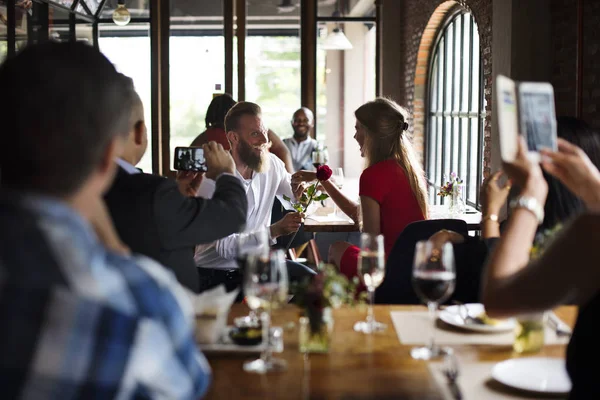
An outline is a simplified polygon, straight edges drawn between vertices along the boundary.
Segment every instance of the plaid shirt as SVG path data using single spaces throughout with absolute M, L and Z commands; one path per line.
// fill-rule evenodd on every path
M 205 392 L 210 380 L 210 368 L 194 342 L 192 327 L 192 309 L 185 294 L 172 275 L 151 259 L 140 257 L 123 257 L 107 252 L 81 217 L 63 203 L 45 198 L 17 199 L 0 190 L 0 389 L 3 398 L 12 399 L 134 398 L 183 399 L 199 398 Z

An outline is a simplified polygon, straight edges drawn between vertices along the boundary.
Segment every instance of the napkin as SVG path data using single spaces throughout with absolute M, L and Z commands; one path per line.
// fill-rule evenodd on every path
M 224 284 L 212 289 L 201 293 L 197 295 L 193 294 L 191 299 L 196 319 L 196 325 L 195 334 L 196 340 L 200 343 L 216 343 L 222 333 L 225 329 L 229 311 L 238 294 L 239 290 L 235 290 L 231 292 L 227 293 Z

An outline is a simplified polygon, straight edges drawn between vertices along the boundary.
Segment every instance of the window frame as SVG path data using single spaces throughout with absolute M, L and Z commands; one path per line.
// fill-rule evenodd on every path
M 431 50 L 428 67 L 424 125 L 425 138 L 424 165 L 428 184 L 430 189 L 429 198 L 432 204 L 443 204 L 444 199 L 436 195 L 443 183 L 443 176 L 453 171 L 453 165 L 458 165 L 457 172 L 466 184 L 466 203 L 480 210 L 480 188 L 483 178 L 483 165 L 484 129 L 486 114 L 485 106 L 483 66 L 479 28 L 471 11 L 458 7 L 450 11 L 438 29 Z M 460 90 L 457 95 L 455 89 L 455 74 L 451 75 L 450 90 L 447 90 L 448 64 L 446 60 L 449 50 L 445 47 L 452 29 L 452 60 L 457 55 L 456 49 L 460 46 L 460 65 L 459 84 Z M 473 76 L 475 40 L 475 34 L 477 34 L 479 64 L 478 76 Z M 464 15 L 469 15 L 471 20 L 469 25 L 470 33 L 467 44 L 462 30 L 465 26 Z M 464 49 L 469 46 L 468 75 L 464 76 Z M 433 133 L 434 118 L 441 118 L 442 128 Z M 467 90 L 466 111 L 462 108 L 465 92 L 464 78 L 468 78 Z M 477 96 L 472 96 L 476 78 L 480 84 Z M 477 168 L 474 182 L 469 172 L 475 164 Z M 461 25 L 461 39 L 455 39 L 458 24 Z M 476 146 L 476 160 L 473 160 L 472 145 Z M 436 79 L 435 74 L 445 77 L 441 83 Z M 438 59 L 442 50 L 443 61 L 441 67 Z M 447 140 L 450 140 L 449 154 L 446 154 Z M 441 106 L 441 110 L 432 103 L 433 99 Z M 463 149 L 464 135 L 466 135 L 466 150 Z M 477 130 L 477 134 L 472 134 L 473 124 Z M 447 127 L 447 118 L 450 118 L 450 128 Z M 453 103 L 458 96 L 458 107 Z M 465 169 L 461 167 L 466 156 Z M 470 195 L 475 184 L 474 197 Z M 467 132 L 462 129 L 465 121 Z M 439 66 L 443 69 L 441 74 L 438 70 Z M 472 123 L 471 119 L 476 119 L 476 124 Z M 477 144 L 472 143 L 473 139 L 477 140 Z M 454 132 L 457 125 L 459 132 Z M 450 166 L 445 172 L 445 165 Z M 454 152 L 457 158 L 454 162 Z M 458 144 L 454 144 L 455 138 Z M 449 157 L 450 161 L 445 160 Z

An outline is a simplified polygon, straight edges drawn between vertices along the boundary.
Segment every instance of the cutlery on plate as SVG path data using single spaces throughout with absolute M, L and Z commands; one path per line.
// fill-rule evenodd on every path
M 463 396 L 459 386 L 458 385 L 457 380 L 459 376 L 459 367 L 457 359 L 452 350 L 446 353 L 444 360 L 444 364 L 443 372 L 446 378 L 452 395 L 455 400 L 462 400 Z
M 465 324 L 470 324 L 485 325 L 485 321 L 481 318 L 476 316 L 477 317 L 474 317 L 470 315 L 468 307 L 463 303 L 458 301 L 453 301 L 453 304 L 457 305 L 459 310 L 459 317 L 463 320 Z
M 553 312 L 547 312 L 547 322 L 550 327 L 554 330 L 557 336 L 572 336 L 572 329 L 565 323 Z

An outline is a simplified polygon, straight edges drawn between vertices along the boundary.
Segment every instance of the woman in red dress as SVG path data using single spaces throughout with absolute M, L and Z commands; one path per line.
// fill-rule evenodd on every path
M 366 168 L 361 175 L 359 185 L 360 205 L 345 197 L 331 181 L 320 182 L 336 205 L 356 222 L 360 220 L 359 215 L 362 214 L 362 232 L 383 235 L 386 259 L 400 233 L 410 223 L 427 219 L 426 183 L 422 167 L 414 152 L 408 134 L 407 111 L 396 103 L 388 99 L 379 98 L 361 106 L 355 111 L 356 123 L 356 132 L 354 136 L 360 147 L 361 154 L 366 160 Z M 343 274 L 351 278 L 357 275 L 357 265 L 359 248 L 345 242 L 336 242 L 329 248 L 329 262 L 338 266 Z M 293 183 L 316 180 L 315 172 L 301 171 L 293 175 Z

